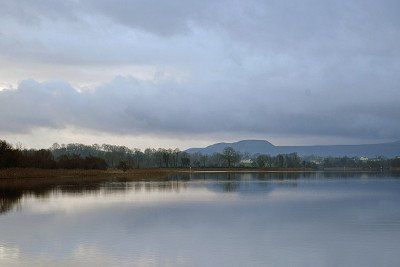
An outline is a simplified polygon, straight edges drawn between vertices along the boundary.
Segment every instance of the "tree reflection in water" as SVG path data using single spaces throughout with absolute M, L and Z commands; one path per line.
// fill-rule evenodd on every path
M 106 180 L 99 182 L 88 180 L 60 183 L 55 180 L 25 180 L 14 179 L 0 180 L 0 214 L 5 213 L 15 208 L 20 207 L 20 201 L 25 196 L 34 196 L 38 198 L 48 198 L 51 194 L 56 192 L 80 195 L 98 193 L 102 190 L 103 192 L 110 193 L 129 191 L 141 191 L 145 190 L 146 192 L 159 191 L 165 192 L 170 191 L 179 192 L 187 188 L 191 181 L 190 186 L 197 187 L 204 187 L 212 191 L 248 193 L 257 193 L 257 191 L 265 192 L 269 191 L 266 187 L 270 186 L 271 182 L 276 186 L 292 187 L 297 186 L 296 179 L 339 179 L 373 177 L 377 177 L 385 175 L 381 173 L 327 172 L 323 173 L 315 172 L 255 172 L 251 173 L 229 172 L 195 172 L 193 173 L 182 173 L 171 175 L 162 180 L 148 181 L 116 181 L 112 179 Z M 399 177 L 400 173 L 390 174 L 395 177 Z

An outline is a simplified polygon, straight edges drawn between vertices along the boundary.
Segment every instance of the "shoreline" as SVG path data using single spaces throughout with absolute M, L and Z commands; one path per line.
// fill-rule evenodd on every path
M 384 171 L 379 170 L 345 169 L 341 168 L 335 169 L 320 170 L 291 168 L 270 168 L 266 169 L 248 168 L 194 168 L 190 169 L 186 168 L 154 168 L 130 169 L 125 172 L 117 169 L 97 170 L 71 169 L 48 169 L 26 168 L 11 168 L 7 169 L 0 169 L 0 180 L 12 180 L 35 179 L 45 180 L 60 179 L 91 179 L 95 180 L 102 179 L 106 180 L 109 179 L 135 179 L 144 180 L 157 178 L 158 179 L 169 175 L 187 173 L 187 174 L 194 173 L 308 173 L 331 172 L 363 172 L 367 173 L 376 172 L 395 172 L 400 171 L 400 169 L 382 170 Z
M 44 193 L 59 187 L 64 187 L 77 186 L 84 189 L 98 189 L 103 183 L 112 182 L 166 182 L 173 181 L 177 179 L 190 180 L 192 175 L 210 174 L 213 173 L 223 175 L 252 173 L 255 174 L 270 174 L 296 176 L 302 173 L 311 175 L 319 173 L 329 173 L 333 175 L 343 175 L 347 173 L 375 173 L 377 174 L 385 172 L 368 170 L 330 170 L 326 171 L 322 170 L 276 169 L 251 169 L 237 168 L 205 169 L 201 168 L 183 169 L 168 169 L 164 168 L 142 169 L 132 169 L 125 172 L 121 170 L 111 169 L 106 170 L 58 169 L 43 169 L 13 168 L 11 169 L 0 169 L 0 196 L 11 194 L 19 194 L 24 191 L 39 194 Z M 395 170 L 389 171 L 385 173 L 400 173 L 399 169 Z

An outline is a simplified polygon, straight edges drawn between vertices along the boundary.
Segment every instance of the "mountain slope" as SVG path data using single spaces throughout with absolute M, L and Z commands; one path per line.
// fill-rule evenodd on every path
M 191 153 L 196 153 L 196 152 L 209 155 L 215 153 L 221 153 L 225 147 L 231 147 L 242 153 L 257 154 L 265 154 L 276 155 L 282 153 L 291 153 L 295 152 L 304 156 L 312 155 L 319 156 L 348 156 L 352 157 L 356 156 L 360 157 L 361 156 L 374 157 L 378 156 L 391 157 L 400 156 L 400 141 L 387 143 L 375 144 L 347 145 L 327 145 L 305 146 L 275 146 L 269 142 L 264 140 L 242 140 L 242 141 L 231 143 L 219 143 L 208 146 L 204 148 L 191 148 L 185 151 Z
M 204 154 L 209 154 L 218 153 L 222 152 L 224 148 L 228 147 L 232 147 L 234 149 L 243 153 L 247 152 L 251 154 L 264 153 L 269 152 L 273 152 L 276 147 L 267 141 L 263 140 L 243 140 L 238 142 L 230 143 L 218 143 L 208 146 L 204 148 L 189 148 L 186 152 L 190 153 L 194 153 L 198 152 Z

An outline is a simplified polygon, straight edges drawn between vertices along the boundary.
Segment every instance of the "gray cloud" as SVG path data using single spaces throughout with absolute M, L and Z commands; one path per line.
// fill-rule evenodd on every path
M 400 20 L 397 13 L 400 7 L 399 1 L 335 1 L 331 2 L 311 1 L 124 1 L 10 1 L 4 0 L 0 12 L 0 83 L 8 83 L 7 76 L 50 81 L 50 82 L 23 81 L 15 90 L 0 90 L 0 132 L 17 133 L 28 132 L 37 127 L 61 129 L 73 126 L 104 132 L 129 135 L 142 134 L 172 135 L 234 133 L 240 135 L 324 136 L 381 139 L 399 139 L 400 97 L 400 53 L 398 47 L 400 40 Z M 64 78 L 74 76 L 72 69 L 82 77 L 87 72 L 93 72 L 99 80 L 112 69 L 122 75 L 89 91 L 80 91 Z M 142 80 L 125 69 L 132 66 L 155 69 L 154 79 Z M 30 70 L 36 67 L 42 70 L 40 79 Z
M 91 10 L 95 10 L 117 22 L 132 28 L 139 29 L 164 36 L 168 36 L 178 34 L 182 34 L 190 30 L 190 23 L 202 16 L 206 14 L 205 10 L 210 10 L 213 2 L 211 1 L 160 1 L 152 0 L 148 1 L 144 0 L 133 1 L 123 0 L 119 0 L 111 2 L 106 0 L 87 1 L 86 3 Z
M 300 91 L 292 92 L 288 89 L 282 89 L 270 96 L 261 88 L 253 90 L 250 95 L 247 88 L 240 88 L 233 84 L 227 84 L 219 90 L 214 90 L 215 86 L 208 84 L 181 84 L 173 82 L 154 83 L 138 81 L 132 78 L 120 77 L 98 88 L 92 92 L 78 92 L 68 84 L 54 82 L 40 83 L 33 81 L 25 81 L 15 90 L 5 90 L 0 92 L 0 124 L 3 132 L 18 132 L 29 131 L 36 127 L 62 128 L 72 126 L 116 134 L 143 134 L 148 133 L 166 135 L 208 134 L 222 132 L 247 133 L 256 134 L 311 135 L 349 137 L 356 136 L 370 138 L 398 138 L 400 127 L 397 122 L 400 115 L 400 109 L 397 102 L 398 93 L 393 100 L 381 98 L 376 94 L 373 98 L 332 100 L 330 94 L 311 95 Z

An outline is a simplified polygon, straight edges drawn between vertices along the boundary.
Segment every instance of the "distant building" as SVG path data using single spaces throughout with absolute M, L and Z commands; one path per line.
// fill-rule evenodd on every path
M 370 159 L 367 157 L 363 156 L 359 158 L 361 161 L 367 161 Z
M 243 159 L 239 162 L 240 166 L 247 167 L 251 167 L 253 163 L 253 160 L 249 159 Z

